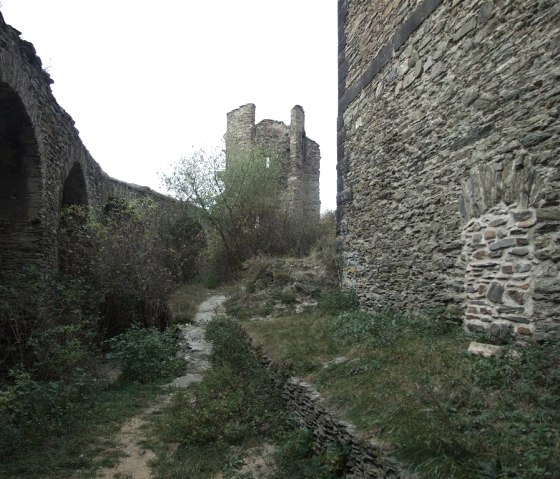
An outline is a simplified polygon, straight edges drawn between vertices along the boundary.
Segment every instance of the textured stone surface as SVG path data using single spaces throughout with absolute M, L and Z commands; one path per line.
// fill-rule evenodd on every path
M 474 355 L 477 355 L 485 357 L 499 357 L 503 355 L 503 348 L 500 346 L 476 342 L 472 341 L 469 345 L 468 352 Z
M 318 222 L 320 214 L 320 193 L 319 188 L 320 166 L 320 152 L 319 145 L 305 136 L 305 117 L 303 108 L 297 104 L 291 111 L 291 122 L 287 127 L 283 122 L 265 119 L 255 125 L 255 104 L 246 104 L 227 114 L 227 131 L 225 136 L 227 165 L 238 154 L 258 148 L 270 155 L 267 161 L 279 163 L 279 178 L 282 194 L 282 200 L 287 210 L 294 215 L 302 215 L 305 219 Z
M 387 447 L 374 440 L 367 441 L 358 439 L 353 426 L 336 418 L 324 405 L 321 396 L 312 385 L 298 378 L 291 378 L 284 384 L 283 396 L 294 413 L 300 425 L 313 431 L 317 453 L 324 453 L 329 444 L 338 444 L 350 445 L 350 451 L 347 464 L 348 473 L 344 476 L 350 478 L 382 478 L 393 479 L 409 477 L 404 473 L 403 467 L 388 455 Z
M 57 103 L 52 94 L 50 86 L 52 80 L 44 70 L 32 44 L 21 39 L 18 31 L 6 24 L 0 13 L 0 271 L 28 263 L 40 264 L 50 268 L 57 266 L 57 232 L 61 204 L 85 204 L 97 209 L 103 208 L 111 198 L 126 198 L 150 195 L 159 199 L 165 198 L 147 188 L 129 184 L 110 178 L 93 159 L 81 141 L 72 119 Z
M 468 326 L 489 331 L 492 324 L 510 324 L 516 334 L 545 334 L 559 325 L 557 286 L 560 282 L 559 270 L 560 141 L 558 67 L 560 28 L 560 10 L 554 0 L 455 1 L 419 0 L 360 2 L 339 0 L 339 102 L 338 135 L 338 240 L 344 259 L 344 286 L 357 290 L 363 306 L 409 308 L 449 305 L 463 305 Z M 503 307 L 523 307 L 522 313 L 499 312 L 487 295 L 492 281 L 503 287 Z
M 325 404 L 319 392 L 309 383 L 299 378 L 282 376 L 279 382 L 283 398 L 301 426 L 313 432 L 314 451 L 323 455 L 331 444 L 341 444 L 349 447 L 349 452 L 345 466 L 346 472 L 344 477 L 357 479 L 370 478 L 403 479 L 412 476 L 406 472 L 405 467 L 389 456 L 390 447 L 375 438 L 363 439 L 357 433 L 353 425 L 339 419 Z M 253 347 L 254 353 L 263 366 L 270 367 L 273 361 L 258 347 Z

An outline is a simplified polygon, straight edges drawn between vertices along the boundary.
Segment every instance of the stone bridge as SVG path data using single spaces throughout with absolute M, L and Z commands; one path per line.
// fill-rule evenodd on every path
M 67 205 L 85 205 L 101 210 L 112 198 L 136 198 L 150 196 L 166 202 L 170 199 L 147 188 L 122 182 L 108 176 L 95 161 L 81 141 L 73 120 L 54 98 L 50 86 L 53 82 L 48 73 L 43 70 L 41 62 L 32 44 L 20 38 L 20 32 L 6 24 L 0 12 L 0 270 L 23 264 L 34 263 L 52 268 L 56 267 L 58 254 L 57 235 L 61 208 Z

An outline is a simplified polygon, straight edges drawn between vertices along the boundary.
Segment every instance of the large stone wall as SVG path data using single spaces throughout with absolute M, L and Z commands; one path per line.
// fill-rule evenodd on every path
M 291 111 L 291 121 L 289 127 L 280 121 L 264 120 L 255 125 L 255 104 L 246 104 L 227 114 L 227 131 L 225 136 L 226 148 L 226 158 L 228 163 L 234 160 L 239 155 L 257 148 L 270 155 L 268 161 L 278 162 L 279 178 L 284 206 L 291 213 L 305 218 L 313 222 L 318 222 L 320 213 L 319 179 L 320 173 L 320 152 L 319 145 L 305 136 L 305 116 L 302 106 L 295 106 Z
M 560 82 L 560 4 L 553 0 L 399 0 L 374 2 L 339 0 L 338 229 L 338 236 L 344 259 L 344 285 L 357 291 L 365 307 L 413 308 L 452 305 L 461 307 L 467 326 L 500 335 L 508 333 L 541 336 L 560 325 L 558 310 L 560 300 L 559 251 L 560 233 Z
M 18 31 L 6 24 L 0 13 L 0 270 L 32 262 L 56 268 L 58 251 L 57 234 L 61 206 L 70 203 L 85 204 L 100 209 L 112 198 L 134 198 L 148 195 L 163 200 L 167 199 L 147 188 L 128 184 L 111 178 L 103 172 L 82 143 L 72 118 L 60 107 L 53 96 L 50 86 L 52 80 L 44 70 L 32 44 L 21 39 Z

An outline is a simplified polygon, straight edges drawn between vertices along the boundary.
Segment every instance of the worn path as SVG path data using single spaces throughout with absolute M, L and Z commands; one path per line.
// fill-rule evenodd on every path
M 158 412 L 169 402 L 175 388 L 186 388 L 192 383 L 201 380 L 204 371 L 209 368 L 209 356 L 211 352 L 211 344 L 204 339 L 204 325 L 215 315 L 220 313 L 227 296 L 220 294 L 211 297 L 203 302 L 199 307 L 193 324 L 185 324 L 180 327 L 181 333 L 182 356 L 188 364 L 186 374 L 175 379 L 170 385 L 170 393 L 149 408 L 128 420 L 121 429 L 116 439 L 118 449 L 122 451 L 124 455 L 115 466 L 99 470 L 95 478 L 102 479 L 123 478 L 144 479 L 149 479 L 151 475 L 150 462 L 157 458 L 152 451 L 143 448 L 142 443 L 145 439 L 144 427 L 148 421 L 149 416 Z

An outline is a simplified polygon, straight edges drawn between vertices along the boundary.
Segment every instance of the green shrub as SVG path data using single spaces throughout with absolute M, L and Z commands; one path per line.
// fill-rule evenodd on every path
M 283 434 L 279 442 L 280 445 L 275 456 L 276 464 L 277 468 L 275 472 L 274 477 L 278 479 L 294 478 L 303 479 L 333 479 L 337 477 L 342 477 L 342 469 L 336 470 L 342 456 L 332 446 L 321 456 L 314 453 L 313 448 L 313 434 L 310 430 L 304 429 L 292 429 Z
M 212 368 L 206 371 L 202 381 L 194 384 L 184 393 L 176 396 L 170 409 L 163 420 L 158 423 L 164 441 L 181 444 L 174 459 L 181 462 L 181 477 L 210 477 L 231 462 L 232 453 L 238 448 L 248 444 L 256 438 L 262 440 L 284 426 L 283 404 L 270 372 L 261 366 L 253 354 L 246 336 L 238 324 L 224 317 L 217 317 L 207 324 L 207 338 L 213 342 L 211 358 Z M 160 470 L 158 477 L 178 477 L 172 474 L 167 475 Z M 167 460 L 164 467 L 169 467 Z M 208 451 L 212 451 L 209 458 Z
M 209 270 L 202 273 L 198 276 L 198 281 L 207 288 L 212 290 L 218 288 L 222 282 L 218 274 L 214 271 Z
M 172 328 L 162 332 L 154 328 L 142 328 L 139 324 L 135 323 L 126 331 L 110 341 L 121 362 L 123 380 L 138 381 L 143 383 L 161 380 L 168 380 L 181 372 L 184 367 L 184 361 L 177 356 L 177 345 Z
M 321 456 L 314 456 L 311 433 L 296 429 L 294 422 L 289 417 L 276 382 L 278 378 L 268 369 L 262 366 L 253 353 L 249 340 L 239 323 L 225 317 L 217 317 L 207 324 L 207 339 L 211 340 L 213 345 L 211 358 L 212 368 L 206 371 L 202 381 L 191 385 L 189 389 L 176 395 L 171 406 L 157 424 L 159 438 L 166 444 L 179 444 L 172 458 L 168 456 L 158 462 L 157 477 L 164 479 L 178 477 L 192 477 L 203 478 L 216 477 L 220 471 L 227 477 L 234 477 L 248 450 L 259 444 L 279 444 L 279 452 L 277 457 L 278 471 L 273 477 L 295 479 L 299 478 L 334 479 L 344 465 L 346 450 L 336 445 L 327 448 Z
M 109 202 L 103 215 L 96 215 L 88 209 L 81 206 L 66 207 L 62 213 L 59 237 L 59 253 L 60 269 L 68 276 L 85 283 L 92 294 L 92 306 L 100 315 L 99 329 L 103 337 L 111 337 L 121 333 L 136 320 L 146 326 L 166 327 L 171 317 L 165 302 L 184 272 L 182 266 L 194 262 L 186 246 L 176 237 L 178 233 L 171 230 L 176 221 L 182 218 L 181 212 L 146 199 L 134 201 L 114 200 Z M 199 250 L 193 247 L 192 255 Z
M 322 294 L 318 302 L 318 309 L 322 312 L 327 314 L 336 315 L 343 312 L 357 310 L 359 306 L 359 299 L 357 295 L 354 291 L 343 291 L 338 289 Z
M 0 381 L 7 378 L 9 371 L 19 365 L 30 371 L 35 379 L 58 380 L 70 375 L 77 368 L 87 369 L 95 352 L 95 334 L 97 329 L 98 317 L 91 307 L 93 293 L 83 281 L 62 274 L 44 273 L 32 267 L 20 271 L 4 272 L 0 279 Z
M 296 295 L 290 292 L 281 292 L 277 295 L 277 299 L 281 301 L 282 303 L 287 304 L 295 304 L 297 301 Z
M 33 378 L 30 373 L 22 369 L 11 370 L 11 382 L 0 388 L 0 421 L 3 425 L 0 429 L 0 449 L 6 457 L 13 457 L 21 450 L 34 442 L 43 441 L 46 436 L 63 432 L 68 423 L 77 404 L 89 395 L 95 384 L 93 377 L 83 370 L 75 370 L 67 375 L 64 380 L 50 381 L 39 381 Z
M 253 353 L 247 336 L 239 323 L 225 316 L 218 316 L 207 324 L 206 333 L 208 340 L 212 341 L 213 346 L 211 359 L 213 366 L 221 367 L 226 366 L 234 369 L 236 375 L 248 375 L 255 381 L 266 381 L 267 373 L 262 367 L 256 358 Z

